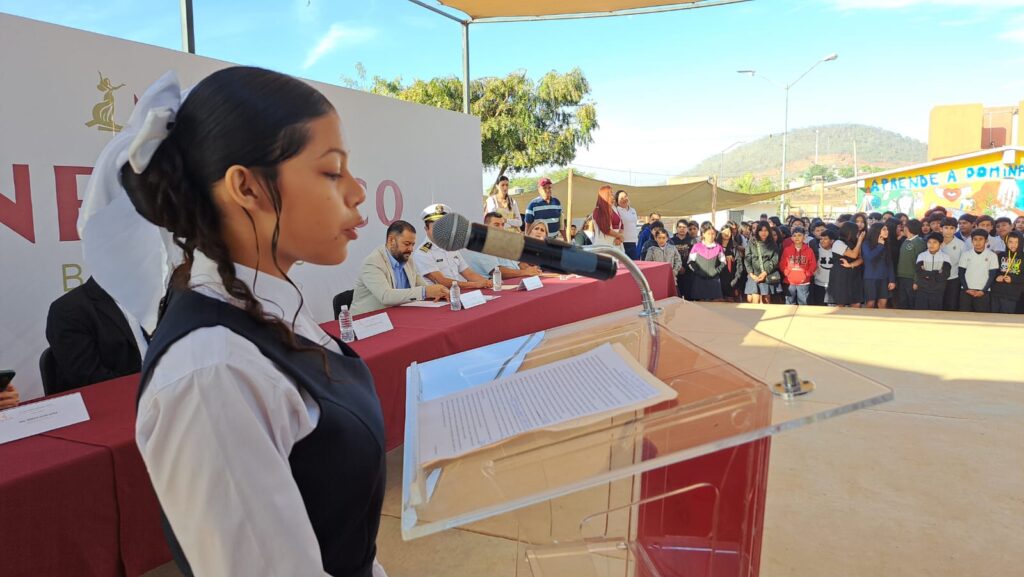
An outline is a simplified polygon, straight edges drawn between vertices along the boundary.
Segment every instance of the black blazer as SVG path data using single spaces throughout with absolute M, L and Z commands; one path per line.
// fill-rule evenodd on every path
M 57 376 L 57 391 L 64 391 L 139 372 L 141 368 L 141 355 L 135 338 L 126 318 L 110 295 L 91 278 L 86 283 L 69 291 L 52 303 L 47 316 L 46 335 L 56 362 Z

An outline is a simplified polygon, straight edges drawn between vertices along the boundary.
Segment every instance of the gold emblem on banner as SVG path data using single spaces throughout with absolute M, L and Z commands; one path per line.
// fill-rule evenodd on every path
M 114 120 L 114 115 L 115 105 L 114 92 L 126 85 L 122 83 L 115 87 L 108 77 L 104 77 L 102 72 L 98 72 L 100 79 L 99 83 L 96 87 L 103 95 L 102 100 L 92 107 L 92 119 L 84 124 L 88 127 L 95 127 L 101 131 L 118 132 L 122 130 L 123 126 L 118 124 Z

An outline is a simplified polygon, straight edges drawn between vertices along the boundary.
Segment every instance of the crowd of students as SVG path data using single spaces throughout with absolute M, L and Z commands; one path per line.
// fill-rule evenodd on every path
M 547 227 L 536 236 L 565 238 L 580 246 L 595 244 L 618 247 L 633 259 L 668 262 L 676 275 L 679 294 L 689 300 L 795 304 L 802 305 L 1012 313 L 1024 313 L 1024 277 L 1020 268 L 1024 255 L 1024 216 L 996 218 L 963 214 L 953 219 L 943 207 L 932 208 L 920 221 L 901 213 L 861 213 L 840 215 L 834 223 L 791 216 L 784 225 L 778 217 L 763 215 L 755 222 L 728 222 L 719 229 L 709 222 L 678 220 L 671 231 L 655 212 L 642 227 L 625 191 L 605 185 L 599 189 L 595 208 L 578 233 L 573 225 L 566 232 L 560 203 L 551 194 L 552 181 L 545 178 L 538 182 L 538 194 L 520 221 L 518 208 L 507 192 L 507 178 L 502 178 L 487 202 L 487 210 L 507 214 L 505 222 L 525 222 L 528 235 L 539 222 Z
M 784 225 L 779 218 L 763 215 L 759 221 L 738 223 L 729 221 L 719 231 L 709 222 L 679 220 L 671 233 L 656 214 L 641 231 L 640 258 L 670 263 L 676 272 L 680 295 L 691 300 L 797 304 L 802 305 L 1012 313 L 1024 313 L 1024 277 L 1020 266 L 1024 256 L 1024 216 L 1012 219 L 966 214 L 952 219 L 942 207 L 930 210 L 921 221 L 898 213 L 843 214 L 833 223 L 791 216 Z

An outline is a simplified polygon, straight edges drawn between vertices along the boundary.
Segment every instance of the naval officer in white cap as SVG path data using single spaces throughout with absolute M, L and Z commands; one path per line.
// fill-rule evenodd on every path
M 426 207 L 422 212 L 427 238 L 413 253 L 413 259 L 416 269 L 428 283 L 439 284 L 448 288 L 457 281 L 461 290 L 469 289 L 491 288 L 493 283 L 473 270 L 458 251 L 448 251 L 434 245 L 432 234 L 433 223 L 453 211 L 446 205 L 439 203 Z

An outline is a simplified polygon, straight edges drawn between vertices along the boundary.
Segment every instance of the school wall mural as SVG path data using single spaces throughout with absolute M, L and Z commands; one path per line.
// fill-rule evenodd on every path
M 857 206 L 864 207 L 867 200 L 874 211 L 904 213 L 919 219 L 931 208 L 943 205 L 954 217 L 966 213 L 978 215 L 986 214 L 996 218 L 1002 216 L 1013 218 L 1024 214 L 1024 152 L 1011 150 L 995 152 L 971 158 L 888 175 L 884 177 L 865 180 L 857 193 Z

